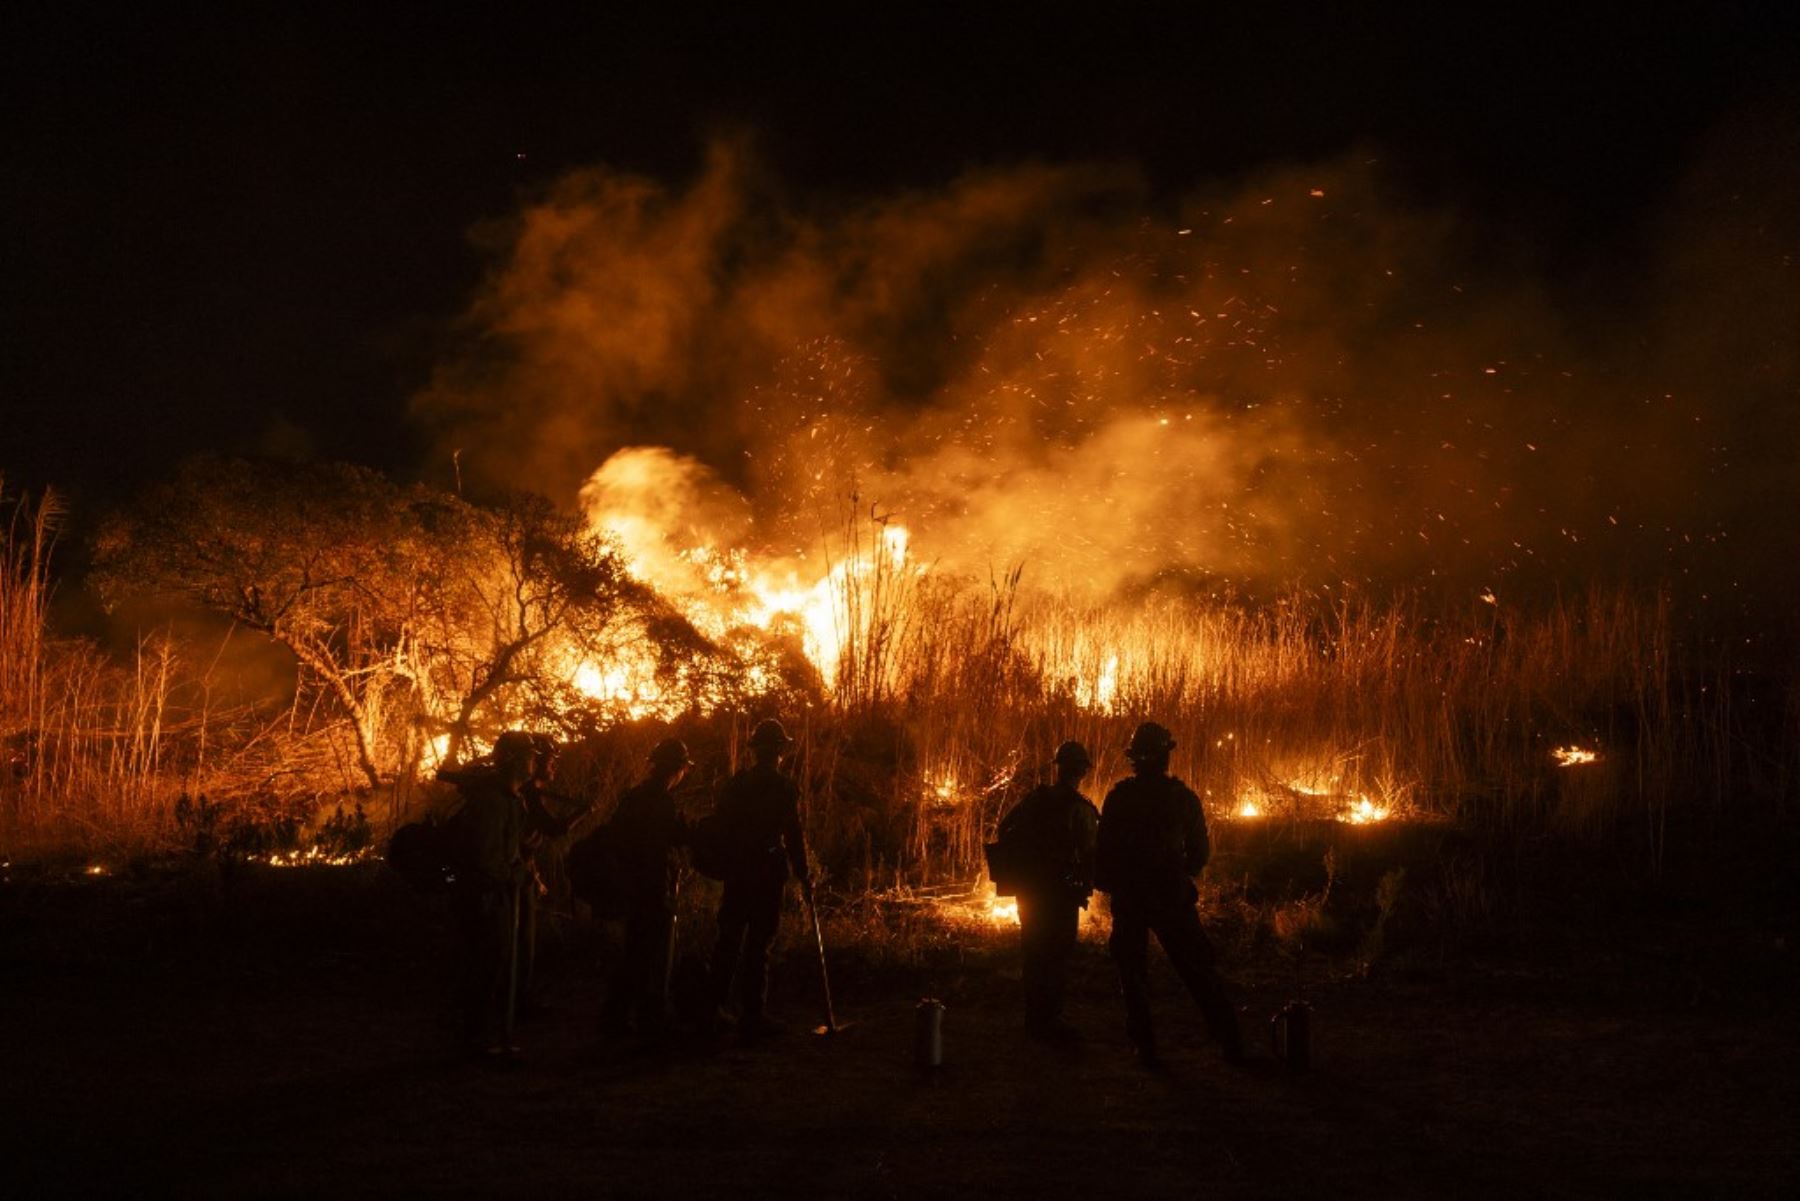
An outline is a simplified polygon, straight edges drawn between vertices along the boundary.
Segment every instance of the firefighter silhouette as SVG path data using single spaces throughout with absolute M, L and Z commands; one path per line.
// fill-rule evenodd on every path
M 720 872 L 724 885 L 718 917 L 718 939 L 712 962 L 712 991 L 719 1022 L 725 1022 L 734 982 L 739 985 L 740 1037 L 750 1041 L 777 1031 L 766 1014 L 768 952 L 778 930 L 785 887 L 790 871 L 809 900 L 811 883 L 798 807 L 799 794 L 795 783 L 779 769 L 781 757 L 794 743 L 779 722 L 773 719 L 760 722 L 748 740 L 753 762 L 726 782 L 710 823 L 716 831 Z
M 1243 1045 L 1235 1011 L 1214 966 L 1214 951 L 1197 918 L 1195 878 L 1209 859 L 1210 844 L 1202 806 L 1194 791 L 1169 774 L 1170 753 L 1176 744 L 1167 728 L 1147 721 L 1137 728 L 1126 750 L 1134 773 L 1111 788 L 1101 810 L 1096 851 L 1096 885 L 1110 895 L 1113 925 L 1109 947 L 1119 972 L 1127 1017 L 1127 1031 L 1140 1060 L 1149 1067 L 1158 1061 L 1148 990 L 1148 936 L 1154 932 L 1175 971 L 1198 1004 L 1210 1032 L 1230 1061 L 1242 1061 Z
M 606 831 L 616 867 L 624 930 L 623 949 L 611 972 L 602 1013 L 602 1032 L 615 1037 L 635 1032 L 653 1042 L 666 1033 L 668 985 L 679 878 L 678 848 L 689 842 L 688 830 L 670 793 L 693 764 L 685 744 L 677 739 L 666 739 L 651 750 L 647 778 L 623 793 Z
M 521 899 L 527 879 L 522 847 L 526 824 L 524 791 L 531 774 L 534 749 L 529 734 L 510 730 L 497 738 L 489 764 L 442 771 L 438 777 L 457 785 L 464 803 L 446 825 L 454 871 L 451 907 L 462 953 L 458 987 L 465 1047 L 472 1052 L 510 1053 L 517 998 Z
M 1000 823 L 995 850 L 990 856 L 990 875 L 998 859 L 1004 861 L 1005 885 L 996 876 L 996 889 L 1004 887 L 1017 898 L 1021 942 L 1026 1028 L 1033 1036 L 1054 1042 L 1074 1042 L 1078 1034 L 1063 1022 L 1063 1001 L 1069 962 L 1077 945 L 1080 914 L 1093 890 L 1094 859 L 1099 812 L 1078 787 L 1091 769 L 1091 758 L 1080 742 L 1066 741 L 1054 752 L 1055 781 L 1033 789 Z

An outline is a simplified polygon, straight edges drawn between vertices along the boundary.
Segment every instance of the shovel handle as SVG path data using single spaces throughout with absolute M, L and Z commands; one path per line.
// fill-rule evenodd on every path
M 521 910 L 520 884 L 516 879 L 509 890 L 510 896 L 508 927 L 508 952 L 507 985 L 504 1018 L 504 1040 L 507 1047 L 511 1047 L 516 1030 L 518 991 L 519 929 Z
M 805 898 L 807 907 L 815 935 L 823 992 L 827 1030 L 835 1032 L 837 1028 L 833 1004 L 821 925 L 816 905 L 809 891 Z

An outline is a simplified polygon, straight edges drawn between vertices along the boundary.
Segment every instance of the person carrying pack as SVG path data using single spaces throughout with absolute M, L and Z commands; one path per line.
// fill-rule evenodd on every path
M 597 837 L 613 877 L 606 887 L 624 923 L 623 951 L 611 971 L 601 1017 L 602 1033 L 612 1038 L 630 1034 L 634 1021 L 638 1036 L 653 1043 L 663 1038 L 667 1023 L 667 996 L 680 866 L 675 852 L 690 839 L 671 792 L 693 764 L 685 743 L 673 738 L 662 741 L 650 752 L 648 777 L 622 794 L 614 814 Z
M 455 876 L 454 854 L 444 825 L 437 821 L 426 819 L 404 824 L 393 832 L 385 853 L 386 862 L 417 892 L 431 894 L 446 892 L 454 886 Z
M 1167 728 L 1147 721 L 1137 728 L 1126 751 L 1135 773 L 1112 787 L 1101 810 L 1096 853 L 1096 886 L 1110 895 L 1113 925 L 1109 948 L 1118 968 L 1127 1015 L 1127 1031 L 1139 1059 L 1146 1067 L 1158 1064 L 1149 1001 L 1148 976 L 1148 935 L 1154 932 L 1176 972 L 1200 1008 L 1210 1032 L 1230 1062 L 1242 1062 L 1244 1051 L 1236 1013 L 1214 968 L 1215 953 L 1200 924 L 1194 880 L 1210 857 L 1210 841 L 1200 800 L 1182 781 L 1167 774 L 1174 740 Z
M 1032 1036 L 1051 1042 L 1072 1042 L 1080 1037 L 1062 1018 L 1068 966 L 1078 941 L 1080 910 L 1086 907 L 1091 894 L 1099 812 L 1078 787 L 1091 768 L 1090 755 L 1080 743 L 1067 740 L 1055 752 L 1056 781 L 1033 789 L 1000 823 L 996 843 L 989 845 L 990 875 L 999 894 L 1016 896 L 1020 925 L 1026 1029 Z
M 553 843 L 567 835 L 572 826 L 589 812 L 593 804 L 555 790 L 554 785 L 562 748 L 554 738 L 545 734 L 530 735 L 533 748 L 531 775 L 522 789 L 525 815 L 522 839 L 523 880 L 520 892 L 520 913 L 518 932 L 517 990 L 520 1016 L 528 1019 L 543 1010 L 536 970 L 539 909 L 550 893 L 545 881 L 548 862 L 554 855 Z
M 777 720 L 759 722 L 748 741 L 754 762 L 727 780 L 713 815 L 702 823 L 705 833 L 697 840 L 709 846 L 706 858 L 725 884 L 718 916 L 718 940 L 712 962 L 711 985 L 717 1023 L 727 1022 L 733 983 L 739 978 L 740 1038 L 749 1041 L 775 1033 L 778 1027 L 765 1016 L 768 953 L 779 926 L 784 889 L 790 870 L 799 881 L 803 896 L 811 900 L 811 882 L 798 807 L 799 792 L 794 782 L 780 771 L 780 758 L 794 743 Z
M 517 1051 L 511 1042 L 517 1000 L 520 903 L 526 873 L 522 854 L 526 820 L 524 789 L 532 771 L 533 747 L 529 734 L 509 730 L 497 738 L 489 765 L 442 770 L 438 777 L 457 786 L 464 803 L 442 826 L 452 868 L 451 910 L 461 949 L 461 967 L 457 974 L 464 1046 L 469 1051 L 505 1055 Z

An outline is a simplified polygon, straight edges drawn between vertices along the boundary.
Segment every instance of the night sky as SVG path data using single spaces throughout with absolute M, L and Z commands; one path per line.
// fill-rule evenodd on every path
M 1528 254 L 1549 287 L 1587 295 L 1629 280 L 1648 221 L 1709 131 L 1746 106 L 1781 106 L 1795 47 L 1793 22 L 1768 9 L 1717 3 L 1661 24 L 1632 15 L 1501 20 L 1486 6 L 1410 22 L 1270 16 L 1246 6 L 1180 15 L 910 14 L 869 25 L 858 5 L 832 20 L 682 13 L 668 5 L 570 20 L 493 7 L 480 17 L 447 17 L 440 7 L 332 17 L 298 9 L 182 21 L 110 6 L 15 6 L 4 20 L 4 352 L 0 359 L 0 463 L 10 486 L 55 483 L 89 507 L 110 504 L 195 449 L 348 457 L 405 473 L 424 451 L 406 406 L 459 335 L 455 324 L 488 264 L 471 237 L 571 168 L 601 163 L 677 182 L 695 172 L 708 136 L 744 132 L 799 206 L 941 183 L 970 168 L 1042 159 L 1135 164 L 1163 194 L 1265 165 L 1365 151 L 1423 200 L 1452 206 L 1506 252 Z

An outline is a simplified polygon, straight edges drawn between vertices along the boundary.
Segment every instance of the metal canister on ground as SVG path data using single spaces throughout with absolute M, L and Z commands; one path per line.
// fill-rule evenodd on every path
M 916 1008 L 915 1041 L 915 1061 L 920 1068 L 929 1069 L 941 1067 L 943 1063 L 943 1025 L 946 1008 L 942 1002 L 932 998 L 921 999 Z
M 1275 1014 L 1271 1023 L 1271 1047 L 1276 1058 L 1292 1071 L 1303 1071 L 1310 1067 L 1312 1056 L 1312 1007 L 1304 1001 L 1291 1001 Z

